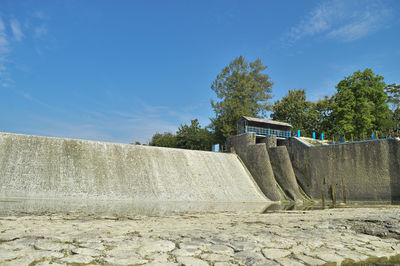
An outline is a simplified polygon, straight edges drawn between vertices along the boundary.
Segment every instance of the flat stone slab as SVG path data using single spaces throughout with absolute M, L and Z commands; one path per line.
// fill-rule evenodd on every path
M 206 261 L 192 257 L 177 257 L 177 261 L 182 264 L 186 266 L 209 266 L 209 265 Z
M 4 262 L 10 260 L 12 260 L 21 256 L 23 256 L 23 253 L 17 252 L 11 250 L 5 249 L 0 248 L 0 262 Z
M 160 263 L 162 262 L 154 262 L 150 263 L 143 264 L 146 266 L 179 266 L 179 264 L 178 263 L 168 262 Z
M 251 212 L 190 213 L 171 216 L 150 216 L 96 217 L 79 214 L 60 214 L 37 216 L 15 216 L 9 219 L 0 215 L 1 234 L 11 236 L 0 241 L 0 265 L 25 265 L 40 262 L 36 265 L 49 265 L 86 264 L 91 263 L 117 265 L 213 265 L 218 266 L 241 265 L 310 265 L 337 264 L 349 260 L 362 263 L 372 256 L 380 257 L 389 264 L 389 258 L 400 254 L 400 241 L 395 233 L 383 236 L 363 234 L 357 229 L 388 222 L 394 224 L 392 217 L 400 217 L 400 206 L 389 206 L 385 208 L 334 209 L 310 211 L 295 211 L 263 214 Z
M 207 254 L 203 254 L 199 257 L 201 257 L 201 259 L 212 262 L 227 262 L 233 259 L 232 258 L 232 257 L 227 255 L 221 254 L 209 253 L 205 253 Z
M 280 258 L 285 257 L 291 254 L 291 251 L 282 249 L 268 248 L 264 248 L 262 251 L 263 255 L 268 259 L 270 259 L 272 260 Z
M 138 253 L 144 256 L 149 255 L 153 253 L 168 252 L 174 249 L 175 248 L 175 244 L 171 241 L 165 240 L 147 240 L 141 243 L 141 247 L 138 249 Z
M 74 254 L 76 254 L 85 255 L 94 257 L 102 255 L 102 252 L 99 251 L 94 249 L 86 248 L 75 248 L 70 251 Z
M 144 259 L 143 259 L 133 256 L 130 257 L 128 256 L 124 257 L 109 257 L 104 259 L 105 261 L 106 262 L 115 265 L 132 265 L 141 264 L 145 264 L 149 261 Z
M 325 261 L 315 258 L 301 254 L 297 254 L 296 256 L 295 254 L 295 259 L 296 259 L 309 265 L 322 265 L 326 264 L 326 261 Z
M 257 265 L 255 264 L 262 265 L 275 265 L 273 264 L 280 265 L 277 263 L 272 262 L 274 261 L 268 260 L 263 256 L 261 252 L 243 251 L 242 251 L 234 254 L 234 259 L 242 264 L 251 265 Z
M 86 264 L 91 262 L 95 259 L 93 257 L 85 255 L 81 255 L 77 254 L 79 255 L 71 255 L 64 258 L 59 261 L 70 264 L 76 263 L 74 264 Z
M 172 255 L 177 256 L 195 256 L 201 254 L 202 251 L 199 249 L 193 249 L 190 248 L 186 249 L 177 249 L 172 252 Z
M 212 245 L 207 248 L 207 252 L 208 251 L 211 253 L 223 254 L 228 255 L 232 255 L 234 254 L 234 250 L 232 248 L 225 245 Z
M 56 242 L 48 239 L 40 239 L 36 241 L 34 245 L 33 245 L 35 249 L 40 250 L 56 251 L 60 251 L 73 248 L 73 246 L 69 244 L 65 244 Z
M 26 257 L 29 257 L 35 260 L 36 261 L 44 259 L 62 258 L 64 257 L 64 253 L 55 251 L 39 250 L 33 250 L 27 253 L 26 252 Z

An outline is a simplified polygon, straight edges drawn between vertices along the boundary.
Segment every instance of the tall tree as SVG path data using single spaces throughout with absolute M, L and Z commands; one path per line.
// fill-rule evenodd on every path
M 393 130 L 396 136 L 399 136 L 400 126 L 400 84 L 391 84 L 386 86 L 385 90 L 387 97 L 387 101 L 392 112 Z
M 324 133 L 329 135 L 332 133 L 333 125 L 333 119 L 332 112 L 334 107 L 334 103 L 335 95 L 332 97 L 324 96 L 324 99 L 318 99 L 317 102 L 312 102 L 309 111 L 307 118 L 307 123 L 306 127 L 318 133 Z
M 180 126 L 177 132 L 176 139 L 177 137 L 177 147 L 181 148 L 197 150 L 211 150 L 213 142 L 213 137 L 212 133 L 205 128 L 201 128 L 199 124 L 198 119 L 191 120 L 190 126 L 186 124 Z
M 392 110 L 394 110 L 400 108 L 400 84 L 390 84 L 385 87 L 385 92 L 387 96 L 387 101 Z
M 290 123 L 293 127 L 294 130 L 300 129 L 301 130 L 307 129 L 308 131 L 313 129 L 307 128 L 307 123 L 309 119 L 309 110 L 311 106 L 311 102 L 306 100 L 306 93 L 304 89 L 294 89 L 289 91 L 281 100 L 277 100 L 272 107 L 273 112 L 270 117 L 275 120 Z
M 213 142 L 213 134 L 206 128 L 201 128 L 197 119 L 192 120 L 190 125 L 185 124 L 180 126 L 175 134 L 167 132 L 163 134 L 157 133 L 153 135 L 152 139 L 149 144 L 151 146 L 167 147 L 187 149 L 198 150 L 211 150 Z
M 352 134 L 360 137 L 368 135 L 374 131 L 379 131 L 381 135 L 387 133 L 389 125 L 390 114 L 388 106 L 386 103 L 385 84 L 382 76 L 375 75 L 371 69 L 366 69 L 362 72 L 358 71 L 340 81 L 336 87 L 337 91 L 335 99 L 335 105 L 333 114 L 335 121 L 335 129 L 336 133 L 348 136 Z
M 271 88 L 273 84 L 270 80 L 269 74 L 263 73 L 267 67 L 263 65 L 260 59 L 257 59 L 253 62 L 247 62 L 242 55 L 236 58 L 218 74 L 216 80 L 212 83 L 211 88 L 217 95 L 218 101 L 210 101 L 216 117 L 211 119 L 211 126 L 219 143 L 224 143 L 226 137 L 236 134 L 236 124 L 241 116 L 247 116 L 258 117 L 270 109 L 270 105 L 267 101 L 272 98 L 271 93 Z
M 153 135 L 151 140 L 149 143 L 150 146 L 167 147 L 172 147 L 176 148 L 177 146 L 177 142 L 176 135 L 173 134 L 169 132 L 165 132 L 164 134 L 156 133 Z

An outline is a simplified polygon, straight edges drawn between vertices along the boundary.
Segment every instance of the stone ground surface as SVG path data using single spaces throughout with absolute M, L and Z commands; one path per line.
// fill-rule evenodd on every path
M 373 262 L 398 263 L 400 255 L 400 207 L 389 207 L 383 208 L 334 209 L 307 211 L 285 211 L 264 214 L 250 213 L 189 213 L 173 216 L 126 216 L 122 217 L 73 214 L 26 215 L 20 216 L 0 216 L 0 265 L 74 265 L 97 264 L 124 265 L 247 265 L 314 265 L 362 262 Z

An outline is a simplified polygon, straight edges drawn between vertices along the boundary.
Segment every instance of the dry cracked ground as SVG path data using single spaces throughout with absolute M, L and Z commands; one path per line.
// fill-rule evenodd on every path
M 400 207 L 372 208 L 336 209 L 305 211 L 286 211 L 264 214 L 239 212 L 231 213 L 188 213 L 172 216 L 126 216 L 122 217 L 73 214 L 23 215 L 15 216 L 0 216 L 0 265 L 85 265 L 89 264 L 128 265 L 310 265 L 362 264 L 375 263 L 395 264 L 400 262 Z

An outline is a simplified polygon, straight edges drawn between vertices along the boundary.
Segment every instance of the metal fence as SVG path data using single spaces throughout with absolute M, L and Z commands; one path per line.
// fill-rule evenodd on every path
M 290 138 L 292 135 L 291 131 L 281 130 L 265 128 L 258 127 L 252 126 L 247 126 L 247 129 L 240 132 L 241 134 L 246 133 L 254 133 L 258 135 L 269 136 L 273 136 L 285 138 Z

